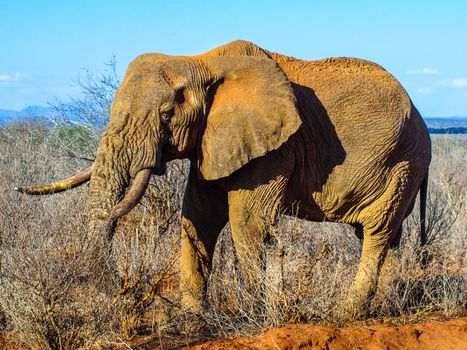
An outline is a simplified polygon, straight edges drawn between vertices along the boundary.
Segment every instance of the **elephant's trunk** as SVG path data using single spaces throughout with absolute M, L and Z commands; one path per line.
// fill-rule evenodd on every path
M 143 196 L 148 186 L 152 171 L 152 166 L 141 164 L 137 155 L 138 153 L 133 151 L 133 147 L 129 145 L 122 139 L 117 136 L 110 136 L 106 135 L 101 139 L 92 172 L 90 190 L 90 205 L 91 215 L 90 226 L 91 234 L 110 239 L 112 238 L 116 220 L 126 214 L 136 206 Z M 129 187 L 125 196 L 125 190 Z

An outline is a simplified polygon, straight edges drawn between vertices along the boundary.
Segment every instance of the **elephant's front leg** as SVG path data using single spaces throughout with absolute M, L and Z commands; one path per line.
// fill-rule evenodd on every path
M 259 293 L 262 287 L 261 283 L 262 275 L 265 271 L 264 250 L 264 241 L 275 220 L 278 207 L 281 203 L 287 182 L 286 178 L 282 176 L 278 176 L 268 182 L 252 189 L 238 189 L 230 191 L 228 195 L 229 211 L 229 218 L 232 234 L 233 241 L 240 269 L 245 292 L 250 293 Z
M 183 203 L 182 214 L 181 259 L 181 274 L 180 287 L 182 295 L 182 302 L 185 307 L 197 312 L 202 311 L 206 301 L 206 292 L 207 282 L 211 268 L 212 258 L 217 239 L 228 218 L 227 203 L 227 194 L 211 183 L 199 179 L 195 169 L 191 169 Z

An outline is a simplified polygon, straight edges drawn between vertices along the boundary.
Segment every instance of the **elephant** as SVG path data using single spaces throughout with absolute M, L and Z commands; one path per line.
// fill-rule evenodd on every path
M 90 229 L 111 238 L 117 220 L 130 211 L 143 196 L 151 176 L 163 174 L 167 163 L 175 159 L 189 159 L 190 169 L 182 206 L 180 290 L 184 307 L 199 312 L 207 307 L 206 292 L 216 240 L 224 226 L 229 222 L 244 288 L 258 284 L 258 277 L 249 273 L 248 264 L 262 264 L 260 250 L 267 227 L 275 223 L 279 213 L 292 214 L 309 221 L 327 221 L 350 224 L 362 242 L 362 251 L 356 274 L 343 304 L 346 309 L 364 313 L 369 308 L 388 249 L 398 246 L 402 231 L 402 221 L 412 212 L 417 194 L 420 190 L 421 242 L 425 242 L 425 218 L 428 171 L 431 158 L 431 141 L 424 122 L 405 90 L 395 78 L 377 64 L 357 58 L 334 58 L 306 61 L 265 50 L 250 42 L 238 40 L 195 56 L 172 56 L 154 53 L 142 54 L 130 63 L 112 103 L 109 121 L 100 140 L 93 164 L 86 170 L 68 179 L 47 185 L 14 189 L 27 194 L 48 194 L 66 190 L 90 181 Z

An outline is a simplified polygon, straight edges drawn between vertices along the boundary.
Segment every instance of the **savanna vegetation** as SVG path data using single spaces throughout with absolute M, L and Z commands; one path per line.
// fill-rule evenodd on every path
M 281 217 L 276 228 L 271 226 L 263 254 L 266 262 L 264 267 L 250 266 L 263 282 L 254 290 L 243 290 L 228 226 L 224 228 L 216 249 L 212 276 L 209 282 L 210 309 L 201 315 L 192 314 L 181 307 L 178 289 L 180 208 L 187 174 L 187 165 L 181 161 L 173 162 L 164 176 L 153 177 L 150 188 L 141 203 L 129 214 L 119 221 L 111 252 L 95 250 L 102 238 L 88 236 L 87 186 L 46 197 L 30 197 L 13 192 L 13 186 L 47 183 L 67 176 L 88 166 L 93 159 L 97 143 L 118 81 L 113 64 L 101 74 L 89 74 L 79 80 L 83 96 L 66 104 L 55 101 L 56 117 L 51 120 L 22 122 L 6 125 L 0 129 L 0 319 L 2 335 L 10 342 L 33 349 L 132 348 L 135 337 L 148 336 L 154 341 L 154 347 L 174 348 L 202 340 L 235 335 L 252 335 L 285 323 L 303 323 L 342 324 L 338 304 L 351 282 L 358 263 L 361 244 L 350 226 L 327 223 L 310 223 L 291 217 Z M 466 180 L 467 138 L 463 135 L 435 135 L 433 139 L 433 157 L 430 174 L 427 228 L 428 243 L 420 248 L 418 205 L 406 221 L 400 249 L 391 253 L 392 268 L 384 272 L 371 308 L 371 318 L 390 318 L 400 323 L 426 318 L 434 314 L 452 318 L 463 313 L 466 305 Z

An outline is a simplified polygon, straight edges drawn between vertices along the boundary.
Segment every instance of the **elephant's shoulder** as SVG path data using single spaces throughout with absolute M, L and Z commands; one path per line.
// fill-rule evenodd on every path
M 237 40 L 226 44 L 222 45 L 204 53 L 198 56 L 253 56 L 258 57 L 269 58 L 268 54 L 263 49 L 251 42 L 243 40 Z

